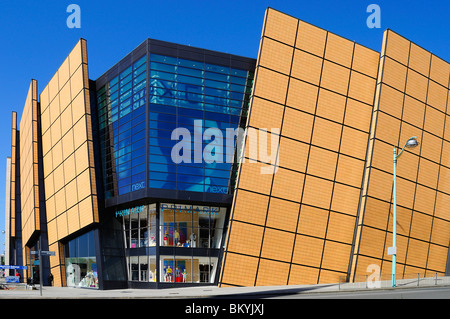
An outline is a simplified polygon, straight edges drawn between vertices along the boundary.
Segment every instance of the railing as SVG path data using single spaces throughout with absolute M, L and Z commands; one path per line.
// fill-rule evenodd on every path
M 352 282 L 347 282 L 345 277 L 339 277 L 339 290 L 364 289 L 392 288 L 392 275 L 388 274 L 376 275 L 378 274 L 371 274 L 365 275 L 356 276 Z M 450 277 L 436 273 L 435 275 L 426 277 L 420 273 L 414 274 L 406 274 L 401 276 L 401 279 L 397 275 L 396 287 L 420 287 L 431 286 L 450 285 Z

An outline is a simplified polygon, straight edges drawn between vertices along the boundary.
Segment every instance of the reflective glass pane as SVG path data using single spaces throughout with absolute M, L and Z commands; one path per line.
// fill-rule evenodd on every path
M 65 247 L 66 251 L 65 258 L 67 286 L 72 287 L 98 288 L 98 278 L 94 236 L 94 232 L 91 231 L 68 242 Z
M 108 179 L 108 189 L 114 189 L 113 184 L 122 181 L 117 186 L 120 194 L 136 190 L 135 184 L 141 182 L 148 166 L 149 172 L 155 172 L 153 180 L 150 173 L 147 187 L 203 192 L 228 193 L 231 163 L 219 163 L 234 158 L 234 141 L 223 141 L 222 147 L 216 146 L 205 155 L 195 150 L 203 151 L 213 139 L 205 139 L 202 145 L 191 143 L 191 156 L 184 157 L 190 162 L 183 161 L 178 167 L 171 168 L 174 163 L 171 157 L 171 150 L 181 138 L 172 140 L 172 132 L 177 128 L 181 127 L 188 130 L 191 138 L 198 133 L 204 133 L 206 129 L 218 129 L 224 134 L 228 128 L 237 128 L 240 122 L 241 108 L 247 106 L 249 99 L 245 92 L 252 83 L 253 73 L 228 67 L 173 57 L 151 54 L 147 65 L 147 55 L 143 56 L 98 92 L 100 136 L 104 139 L 111 139 L 111 132 L 106 131 L 110 124 L 114 130 L 113 144 L 102 144 L 101 157 L 110 156 L 105 161 L 105 175 L 120 174 L 117 179 Z M 193 161 L 200 161 L 198 167 L 187 165 Z M 147 146 L 149 162 L 147 166 L 145 152 Z M 144 109 L 148 100 L 148 112 Z M 115 151 L 107 150 L 113 146 Z M 150 73 L 145 72 L 148 66 Z M 148 124 L 149 131 L 145 132 Z M 144 142 L 146 135 L 149 139 Z M 127 118 L 126 123 L 121 120 Z

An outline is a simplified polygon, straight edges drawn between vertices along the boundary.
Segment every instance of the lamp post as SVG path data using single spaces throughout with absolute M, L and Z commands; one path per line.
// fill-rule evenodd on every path
M 396 287 L 396 256 L 397 252 L 396 241 L 396 226 L 397 222 L 396 209 L 396 170 L 397 160 L 403 152 L 406 147 L 411 148 L 418 146 L 417 137 L 413 136 L 407 140 L 405 144 L 397 156 L 397 149 L 398 148 L 394 147 L 393 152 L 393 246 L 388 249 L 388 253 L 392 255 L 392 287 Z

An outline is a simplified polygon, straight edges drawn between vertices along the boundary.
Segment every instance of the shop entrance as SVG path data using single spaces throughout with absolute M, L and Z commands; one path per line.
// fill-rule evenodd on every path
M 227 215 L 227 207 L 165 203 L 156 203 L 147 205 L 138 205 L 116 211 L 116 216 L 122 223 L 126 253 L 128 276 L 131 286 L 144 287 L 145 282 L 155 287 L 182 284 L 214 284 L 216 280 L 217 268 L 219 264 L 220 249 L 223 245 L 223 237 L 225 233 L 225 223 Z

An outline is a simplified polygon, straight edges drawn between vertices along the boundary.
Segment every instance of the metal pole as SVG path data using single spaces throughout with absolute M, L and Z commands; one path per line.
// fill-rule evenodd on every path
M 407 147 L 413 147 L 418 146 L 417 137 L 413 136 L 413 137 L 409 138 L 403 147 L 398 155 L 396 154 L 397 149 L 394 145 L 393 154 L 393 239 L 392 256 L 392 287 L 396 287 L 396 259 L 397 249 L 396 242 L 397 228 L 396 230 L 397 225 L 396 204 L 396 166 L 398 157 L 402 154 L 404 149 Z M 412 143 L 410 142 L 415 141 Z
M 393 155 L 393 245 L 392 266 L 392 287 L 396 287 L 396 222 L 397 217 L 396 214 L 396 164 L 397 160 L 396 149 L 394 146 Z
M 43 279 L 42 262 L 42 258 L 41 249 L 39 249 L 39 261 L 40 277 L 40 296 L 42 296 L 42 291 Z

